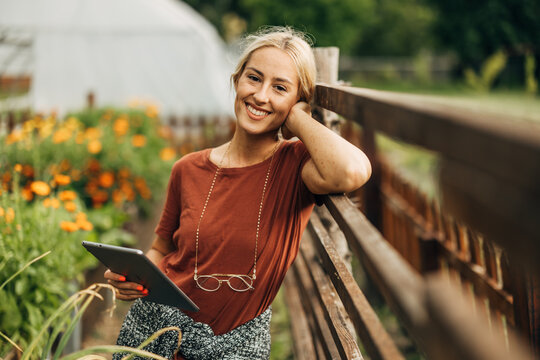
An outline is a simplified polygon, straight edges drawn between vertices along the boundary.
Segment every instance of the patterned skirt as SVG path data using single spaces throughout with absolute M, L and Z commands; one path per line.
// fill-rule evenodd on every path
M 174 326 L 180 328 L 182 332 L 180 347 L 178 345 L 178 333 L 171 331 L 165 332 L 143 349 L 169 359 L 174 359 L 176 353 L 189 360 L 210 359 L 244 360 L 253 359 L 269 360 L 270 352 L 270 323 L 272 312 L 270 307 L 259 316 L 225 334 L 215 335 L 209 325 L 200 322 L 196 322 L 177 308 L 138 299 L 133 304 L 125 319 L 116 344 L 135 348 L 157 331 L 164 328 Z M 128 353 L 117 353 L 113 355 L 113 360 L 119 360 Z M 133 359 L 144 359 L 138 356 Z

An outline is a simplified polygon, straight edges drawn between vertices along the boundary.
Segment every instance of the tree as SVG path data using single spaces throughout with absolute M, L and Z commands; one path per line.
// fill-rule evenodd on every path
M 538 57 L 540 49 L 540 2 L 536 0 L 455 0 L 451 1 L 443 0 L 427 0 L 438 13 L 434 25 L 434 32 L 439 48 L 455 51 L 463 67 L 468 66 L 479 68 L 480 64 L 491 55 L 501 49 L 512 55 L 524 55 L 531 52 Z
M 226 38 L 228 20 L 233 19 L 239 19 L 245 22 L 246 31 L 256 31 L 260 26 L 275 25 L 281 25 L 290 26 L 310 34 L 314 37 L 316 46 L 339 46 L 342 53 L 350 53 L 362 35 L 363 30 L 370 24 L 373 8 L 373 0 L 297 0 L 293 2 L 289 0 L 225 0 L 221 1 L 207 0 L 184 0 L 191 6 L 215 25 L 224 38 Z

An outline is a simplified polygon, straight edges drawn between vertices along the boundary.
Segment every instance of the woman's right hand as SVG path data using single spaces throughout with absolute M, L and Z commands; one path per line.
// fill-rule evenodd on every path
M 129 301 L 137 299 L 148 295 L 148 289 L 146 289 L 140 284 L 132 282 L 127 282 L 125 276 L 115 273 L 108 269 L 105 271 L 104 276 L 108 281 L 109 284 L 113 286 L 116 290 L 116 298 L 123 300 Z

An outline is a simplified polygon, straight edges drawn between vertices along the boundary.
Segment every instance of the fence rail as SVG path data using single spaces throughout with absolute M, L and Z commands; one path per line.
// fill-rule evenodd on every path
M 356 334 L 369 357 L 375 359 L 399 359 L 404 357 L 377 320 L 371 320 L 370 305 L 334 249 L 335 242 L 329 232 L 337 223 L 353 252 L 417 346 L 429 359 L 526 359 L 538 354 L 540 329 L 538 284 L 537 279 L 539 246 L 534 235 L 540 224 L 537 200 L 540 186 L 535 180 L 540 170 L 540 130 L 501 117 L 469 113 L 457 109 L 432 104 L 419 97 L 338 86 L 317 85 L 316 104 L 361 125 L 363 131 L 358 136 L 372 162 L 374 173 L 359 199 L 366 216 L 344 195 L 325 196 L 325 206 L 314 213 L 305 235 L 299 256 L 286 282 L 286 289 L 291 298 L 301 296 L 305 330 L 294 333 L 312 334 L 311 343 L 297 341 L 295 353 L 301 358 L 302 353 L 315 354 L 315 358 L 362 358 L 348 340 Z M 442 204 L 428 199 L 399 175 L 376 151 L 375 132 L 436 151 L 441 157 Z M 347 335 L 342 334 L 348 322 L 354 329 Z M 473 206 L 477 213 L 466 210 Z M 385 346 L 375 340 L 381 338 Z

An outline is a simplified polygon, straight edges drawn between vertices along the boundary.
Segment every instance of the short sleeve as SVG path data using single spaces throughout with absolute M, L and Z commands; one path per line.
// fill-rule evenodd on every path
M 167 187 L 166 198 L 159 222 L 154 232 L 161 238 L 165 240 L 171 240 L 174 233 L 179 227 L 181 194 L 180 190 L 181 174 L 181 160 L 178 160 L 173 166 Z

